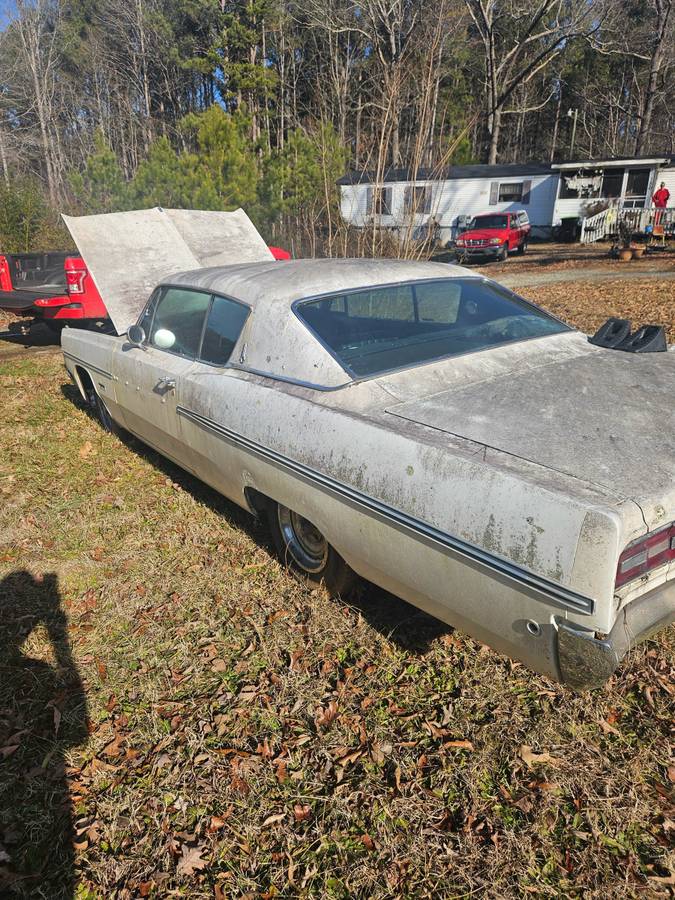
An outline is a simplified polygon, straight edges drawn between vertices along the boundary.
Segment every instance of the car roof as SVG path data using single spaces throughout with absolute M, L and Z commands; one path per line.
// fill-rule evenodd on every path
M 182 285 L 227 295 L 252 307 L 264 304 L 266 308 L 278 305 L 287 306 L 298 300 L 327 294 L 400 282 L 438 278 L 475 277 L 474 273 L 460 267 L 447 264 L 396 259 L 333 258 L 262 262 L 198 269 L 177 274 L 163 280 L 162 284 Z
M 475 214 L 474 218 L 479 218 L 488 216 L 501 215 L 515 215 L 522 211 L 519 210 L 490 210 Z
M 220 294 L 247 304 L 253 311 L 232 356 L 242 368 L 275 377 L 329 388 L 343 385 L 353 380 L 323 345 L 292 311 L 292 304 L 299 300 L 327 294 L 419 280 L 481 277 L 461 267 L 446 264 L 384 259 L 311 259 L 303 260 L 264 262 L 201 269 L 180 273 L 164 280 L 161 284 L 188 287 Z

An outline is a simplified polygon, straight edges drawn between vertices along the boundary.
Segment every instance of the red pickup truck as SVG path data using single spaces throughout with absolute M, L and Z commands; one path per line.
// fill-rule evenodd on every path
M 63 253 L 29 253 L 16 255 L 0 255 L 0 309 L 10 312 L 27 320 L 21 330 L 27 333 L 33 321 L 40 320 L 56 333 L 65 325 L 106 330 L 112 326 L 104 303 L 82 257 Z M 270 247 L 270 251 L 276 260 L 291 259 L 290 254 L 282 248 Z
M 40 319 L 54 331 L 59 331 L 64 324 L 78 324 L 84 326 L 104 326 L 108 321 L 107 311 L 98 291 L 81 257 L 64 253 L 30 253 L 14 255 L 6 254 L 0 256 L 0 308 L 23 318 Z
M 463 262 L 471 260 L 505 260 L 510 252 L 525 253 L 531 229 L 527 213 L 523 211 L 501 213 L 488 213 L 476 216 L 471 223 L 468 229 L 461 233 L 455 241 L 455 251 L 458 261 Z

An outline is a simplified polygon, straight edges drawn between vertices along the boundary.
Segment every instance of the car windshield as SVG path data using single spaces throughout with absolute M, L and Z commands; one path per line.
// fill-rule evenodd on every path
M 295 312 L 309 326 L 349 373 L 357 377 L 370 376 L 440 358 L 460 355 L 517 341 L 549 335 L 569 330 L 567 326 L 506 289 L 478 278 L 454 278 L 392 285 L 332 295 L 298 304 Z
M 473 220 L 470 227 L 473 229 L 504 229 L 508 227 L 508 215 L 495 215 L 478 216 Z

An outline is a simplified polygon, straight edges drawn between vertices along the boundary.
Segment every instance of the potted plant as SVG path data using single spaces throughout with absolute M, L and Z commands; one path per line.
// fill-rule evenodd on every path
M 631 226 L 625 219 L 621 219 L 618 224 L 618 230 L 620 245 L 618 252 L 618 257 L 620 261 L 628 261 L 632 259 L 633 253 L 631 248 L 632 230 Z

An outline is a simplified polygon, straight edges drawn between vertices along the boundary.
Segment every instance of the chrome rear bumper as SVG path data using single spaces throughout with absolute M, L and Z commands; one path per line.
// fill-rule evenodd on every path
M 620 613 L 609 635 L 602 639 L 597 638 L 595 632 L 589 631 L 565 620 L 558 620 L 558 660 L 563 683 L 568 684 L 578 690 L 587 690 L 602 686 L 619 665 L 627 652 L 675 620 L 675 583 L 671 580 L 627 605 Z

